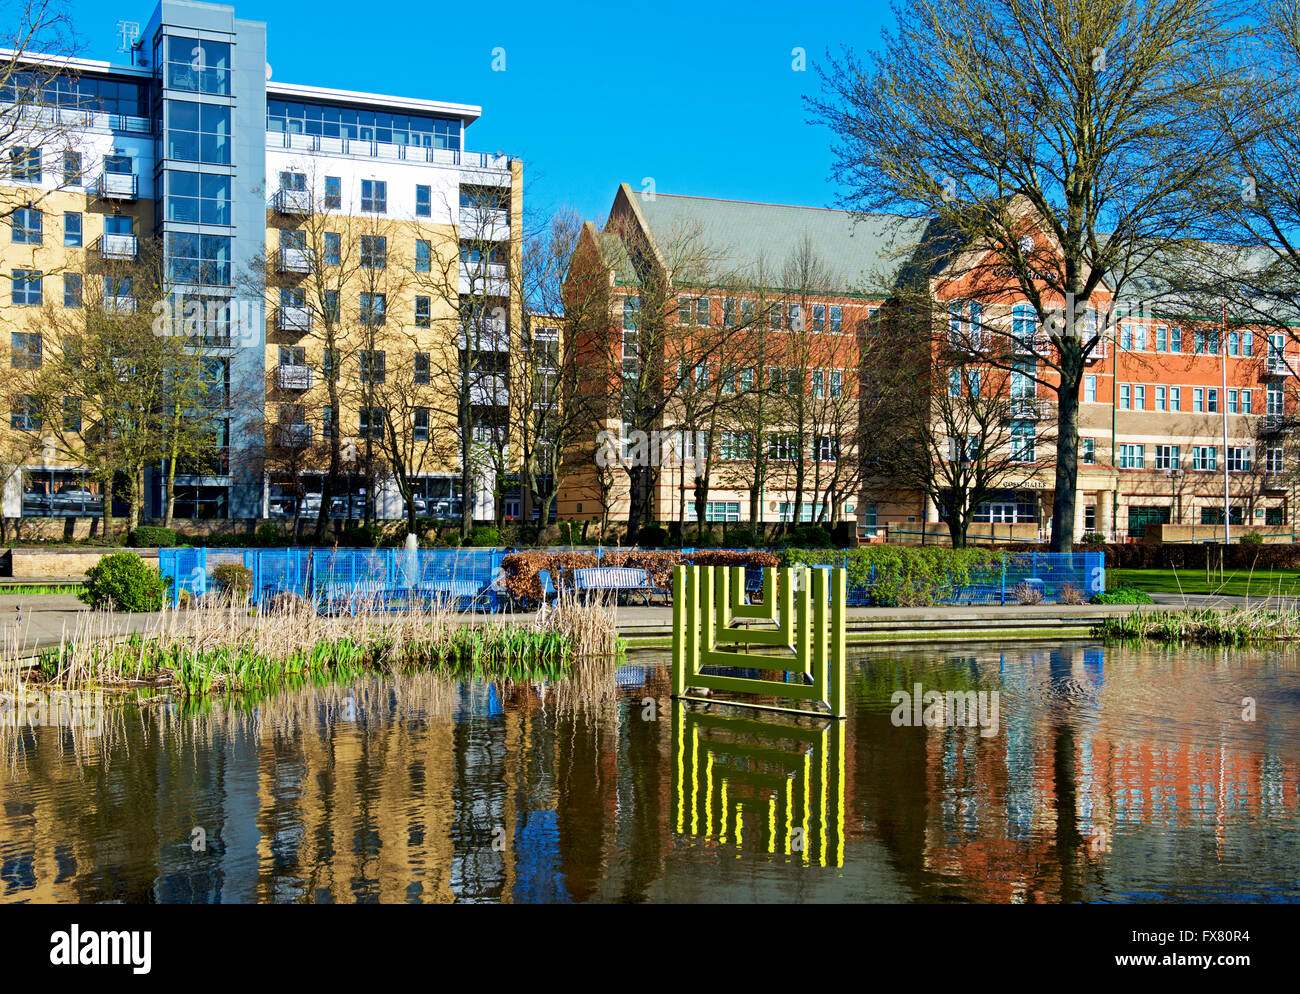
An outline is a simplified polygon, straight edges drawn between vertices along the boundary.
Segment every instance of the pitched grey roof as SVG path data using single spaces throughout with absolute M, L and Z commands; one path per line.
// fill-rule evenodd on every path
M 703 239 L 721 254 L 724 266 L 738 272 L 752 272 L 760 267 L 778 281 L 783 265 L 796 253 L 807 234 L 836 286 L 845 292 L 881 295 L 891 286 L 900 267 L 913 252 L 929 220 L 884 214 L 855 215 L 849 211 L 658 194 L 652 200 L 636 196 L 636 205 L 644 215 L 654 237 L 661 242 L 677 234 L 698 230 Z

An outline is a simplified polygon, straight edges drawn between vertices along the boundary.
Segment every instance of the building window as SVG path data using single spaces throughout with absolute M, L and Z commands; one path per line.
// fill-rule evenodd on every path
M 1200 471 L 1212 471 L 1217 469 L 1217 446 L 1198 445 L 1193 447 L 1193 470 Z
M 1126 410 L 1131 409 L 1131 388 L 1129 384 L 1121 384 L 1120 388 L 1119 407 Z
M 1094 465 L 1096 461 L 1096 440 L 1093 438 L 1080 438 L 1081 452 L 1081 462 L 1085 465 Z
M 327 405 L 322 410 L 322 437 L 327 439 L 334 437 L 334 427 L 337 421 L 336 412 L 334 408 Z
M 1156 385 L 1155 390 L 1155 408 L 1158 412 L 1167 410 L 1167 390 L 1165 386 Z
M 41 306 L 43 302 L 42 285 L 42 271 L 15 269 L 12 272 L 12 304 L 19 306 Z
M 1269 382 L 1266 387 L 1266 414 L 1273 416 L 1283 415 L 1284 411 L 1284 395 L 1282 385 L 1276 382 Z
M 306 192 L 307 188 L 307 178 L 305 173 L 293 171 L 280 171 L 279 176 L 280 190 L 294 192 Z
M 361 181 L 361 210 L 364 212 L 382 214 L 386 213 L 387 201 L 386 181 L 370 180 Z
M 222 286 L 232 286 L 231 254 L 232 238 L 225 236 L 172 231 L 168 236 L 168 255 L 167 266 L 169 279 L 176 283 Z M 289 232 L 281 232 L 282 238 Z
M 362 292 L 360 296 L 360 320 L 363 325 L 370 326 L 381 326 L 385 324 L 386 308 L 386 295 L 382 293 L 374 293 Z
M 427 385 L 431 383 L 430 362 L 430 353 L 424 352 L 420 352 L 415 354 L 414 365 L 414 383 L 417 385 Z
M 835 305 L 829 307 L 830 327 L 831 333 L 840 333 L 842 330 L 842 307 Z
M 361 235 L 360 240 L 360 263 L 363 268 L 381 270 L 386 269 L 386 256 L 387 240 L 385 236 Z
M 1134 386 L 1134 409 L 1139 410 L 1146 410 L 1146 389 L 1145 385 L 1139 384 Z
M 1266 451 L 1266 471 L 1270 474 L 1279 474 L 1283 472 L 1284 458 L 1284 450 L 1282 446 L 1270 446 Z
M 83 243 L 83 215 L 79 212 L 64 212 L 64 245 L 68 247 L 81 247 Z
M 83 292 L 83 279 L 81 273 L 65 273 L 62 278 L 63 284 L 63 304 L 64 308 L 78 309 L 82 308 Z
M 1252 414 L 1252 395 L 1253 391 L 1249 389 L 1244 389 L 1240 391 L 1241 405 L 1241 414 Z
M 15 398 L 11 411 L 11 427 L 16 430 L 39 431 L 43 423 L 40 413 L 38 398 L 32 395 L 20 395 Z
M 1096 505 L 1085 505 L 1084 510 L 1084 528 L 1085 532 L 1095 532 L 1097 527 L 1097 522 Z
M 1193 412 L 1204 412 L 1204 388 L 1193 388 Z
M 1241 446 L 1231 446 L 1226 449 L 1227 467 L 1230 472 L 1249 472 L 1251 468 L 1251 448 Z
M 62 423 L 64 432 L 79 433 L 82 429 L 82 402 L 80 397 L 70 396 L 65 396 L 62 401 Z
M 415 323 L 417 327 L 429 327 L 431 324 L 431 297 L 420 295 L 415 297 Z
M 169 158 L 184 161 L 228 165 L 231 160 L 231 107 L 176 100 L 167 100 L 168 143 L 167 152 Z
M 1168 328 L 1165 326 L 1157 326 L 1156 331 L 1156 352 L 1164 352 L 1168 351 Z
M 838 439 L 830 435 L 814 435 L 813 440 L 813 454 L 815 459 L 820 462 L 838 462 L 840 447 Z
M 1230 388 L 1227 392 L 1227 412 L 1233 414 L 1238 413 L 1238 391 Z
M 1234 331 L 1228 333 L 1228 354 L 1231 356 L 1240 356 L 1240 334 Z
M 1085 376 L 1084 387 L 1084 401 L 1088 403 L 1093 403 L 1097 402 L 1097 377 L 1094 375 Z
M 38 245 L 42 244 L 43 229 L 43 216 L 41 211 L 31 206 L 17 208 L 11 216 L 11 238 L 13 243 L 18 244 Z
M 1018 421 L 1012 423 L 1011 432 L 1010 455 L 1013 462 L 1035 462 L 1035 426 L 1033 421 Z
M 1219 391 L 1218 388 L 1208 388 L 1206 392 L 1206 410 L 1211 413 L 1218 412 Z
M 1180 465 L 1180 450 L 1178 445 L 1158 444 L 1155 448 L 1155 469 L 1167 471 L 1177 469 Z
M 431 243 L 426 240 L 417 240 L 415 246 L 415 257 L 416 271 L 420 273 L 427 273 L 431 272 Z
M 430 436 L 430 412 L 428 407 L 417 407 L 414 411 L 414 421 L 413 430 L 414 438 L 419 441 L 427 441 Z
M 1175 386 L 1169 388 L 1169 407 L 1171 411 L 1181 411 L 1181 388 Z
M 11 176 L 14 180 L 23 181 L 40 182 L 42 177 L 41 157 L 39 148 L 14 147 L 10 149 L 11 169 Z
M 231 215 L 231 177 L 226 175 L 202 174 L 178 170 L 169 170 L 166 175 L 167 193 L 166 205 L 168 220 L 229 226 L 232 222 Z
M 1120 445 L 1119 468 L 1124 469 L 1144 469 L 1144 446 L 1140 444 L 1125 443 Z
M 325 209 L 341 209 L 341 178 L 336 176 L 326 176 L 324 183 L 324 205 Z
M 359 429 L 358 434 L 360 438 L 383 439 L 384 420 L 382 408 L 362 406 L 359 410 Z
M 816 332 L 821 332 L 825 330 L 825 315 L 826 309 L 825 305 L 814 305 L 812 309 L 812 330 Z
M 339 292 L 335 290 L 325 290 L 322 294 L 322 316 L 327 324 L 337 324 L 340 318 Z
M 337 266 L 341 264 L 341 235 L 336 232 L 325 232 L 323 236 L 324 264 L 328 266 Z
M 11 361 L 14 369 L 40 369 L 42 360 L 42 335 L 38 332 L 11 332 Z
M 82 153 L 75 151 L 68 150 L 63 152 L 62 161 L 63 182 L 64 186 L 80 186 L 82 182 Z
M 385 352 L 381 350 L 375 351 L 363 350 L 359 352 L 360 364 L 360 380 L 364 383 L 385 383 Z
M 431 217 L 431 186 L 427 185 L 416 185 L 416 205 L 415 212 L 417 217 Z
M 775 461 L 794 461 L 798 458 L 800 449 L 798 435 L 786 433 L 769 433 L 767 439 L 767 459 Z
M 747 460 L 751 458 L 751 435 L 747 432 L 721 432 L 719 438 L 719 457 L 725 461 L 736 461 Z

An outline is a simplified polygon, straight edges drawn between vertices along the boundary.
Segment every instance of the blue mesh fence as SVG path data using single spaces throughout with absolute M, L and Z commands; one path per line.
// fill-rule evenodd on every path
M 253 578 L 253 599 L 258 603 L 282 593 L 296 594 L 329 611 L 353 611 L 362 606 L 393 607 L 438 601 L 463 609 L 499 610 L 504 602 L 501 579 L 501 562 L 511 549 L 419 549 L 412 554 L 403 549 L 234 549 L 178 548 L 159 550 L 159 568 L 167 580 L 172 604 L 178 606 L 183 592 L 197 597 L 214 588 L 212 571 L 227 562 L 249 568 Z M 1085 599 L 1105 590 L 1105 558 L 1102 552 L 1063 554 L 1028 552 L 1003 554 L 1000 561 L 970 570 L 969 582 L 940 593 L 939 601 L 952 604 L 1013 604 L 1038 601 L 1054 604 L 1066 599 L 1070 587 Z M 877 602 L 873 570 L 865 583 L 848 587 L 849 606 L 866 606 Z M 746 589 L 752 595 L 761 592 L 761 570 L 750 566 L 746 571 Z
M 244 566 L 252 572 L 252 597 L 259 604 L 279 594 L 295 594 L 328 611 L 353 611 L 363 606 L 382 607 L 439 602 L 462 608 L 497 610 L 501 605 L 498 577 L 502 560 L 508 551 L 495 549 L 420 549 L 411 554 L 404 549 L 219 549 L 159 549 L 159 567 L 168 583 L 173 606 L 178 605 L 183 591 L 197 597 L 214 588 L 212 571 L 226 563 Z

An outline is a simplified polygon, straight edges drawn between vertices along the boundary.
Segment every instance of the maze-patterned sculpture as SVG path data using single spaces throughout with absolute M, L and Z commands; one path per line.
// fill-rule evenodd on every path
M 674 573 L 673 662 L 673 697 L 680 699 L 700 699 L 690 692 L 696 688 L 789 699 L 803 706 L 785 708 L 730 699 L 726 703 L 845 718 L 845 630 L 846 578 L 844 570 L 800 567 L 762 570 L 762 602 L 746 603 L 743 567 L 676 566 Z M 783 671 L 784 681 L 704 672 L 704 667 Z M 778 651 L 762 654 L 718 648 L 722 645 L 768 647 Z M 735 620 L 762 624 L 734 627 Z

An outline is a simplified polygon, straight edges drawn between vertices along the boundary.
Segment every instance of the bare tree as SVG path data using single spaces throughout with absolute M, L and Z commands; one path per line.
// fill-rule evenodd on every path
M 1038 4 L 1022 0 L 912 0 L 900 9 L 897 28 L 865 62 L 848 50 L 822 67 L 824 97 L 810 101 L 810 111 L 836 135 L 837 173 L 850 192 L 845 204 L 861 210 L 889 210 L 934 216 L 912 276 L 940 275 L 972 301 L 1014 290 L 1032 305 L 1041 327 L 1050 328 L 1050 346 L 1041 351 L 1039 381 L 1058 398 L 1052 548 L 1063 553 L 1072 549 L 1078 458 L 1078 404 L 1085 363 L 1099 336 L 1087 327 L 1086 308 L 1139 291 L 1142 275 L 1178 253 L 1188 235 L 1207 219 L 1232 163 L 1230 144 L 1213 127 L 1216 108 L 1244 76 L 1229 47 L 1243 22 L 1222 0 L 1047 0 Z

